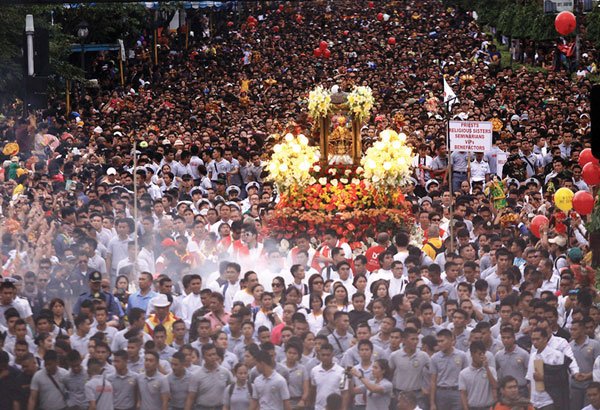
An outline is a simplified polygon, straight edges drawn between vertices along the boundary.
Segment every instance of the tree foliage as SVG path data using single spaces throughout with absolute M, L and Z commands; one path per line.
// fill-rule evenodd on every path
M 0 6 L 0 105 L 23 95 L 24 85 L 24 72 L 23 53 L 25 17 L 28 13 L 33 15 L 35 28 L 48 28 L 50 40 L 49 49 L 50 69 L 53 74 L 51 79 L 72 79 L 77 80 L 83 78 L 83 73 L 80 68 L 70 63 L 71 45 L 79 42 L 76 36 L 79 23 L 83 21 L 87 22 L 89 29 L 88 43 L 116 43 L 118 39 L 123 39 L 126 44 L 131 44 L 142 34 L 145 27 L 150 27 L 153 16 L 142 4 L 136 3 L 127 4 L 102 4 L 79 6 L 75 8 L 67 8 L 60 6 Z
M 551 40 L 559 37 L 554 27 L 554 15 L 545 15 L 543 11 L 543 2 L 534 0 L 450 0 L 450 3 L 454 4 L 464 10 L 475 10 L 479 17 L 479 24 L 495 27 L 499 33 L 508 37 L 541 41 Z M 586 30 L 586 37 L 600 46 L 600 8 L 595 7 L 593 12 L 585 16 L 584 22 Z

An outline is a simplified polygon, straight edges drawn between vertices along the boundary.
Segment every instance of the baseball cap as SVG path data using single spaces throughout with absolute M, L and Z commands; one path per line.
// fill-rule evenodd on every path
M 101 273 L 97 271 L 93 271 L 88 274 L 88 280 L 91 282 L 100 282 L 102 281 L 102 277 Z
M 106 174 L 107 175 L 117 175 L 117 172 L 115 168 L 113 167 L 111 167 L 107 169 Z
M 567 255 L 571 261 L 575 263 L 579 263 L 583 258 L 583 251 L 579 248 L 573 247 L 568 250 Z
M 561 247 L 566 245 L 566 238 L 562 236 L 559 235 L 555 237 L 548 239 L 548 242 L 552 244 L 555 244 Z

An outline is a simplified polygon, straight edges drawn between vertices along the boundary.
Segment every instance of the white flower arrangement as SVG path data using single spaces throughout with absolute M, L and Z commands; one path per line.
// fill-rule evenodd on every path
M 314 119 L 318 119 L 327 116 L 331 109 L 331 92 L 323 87 L 322 86 L 318 86 L 309 93 L 308 102 L 308 107 L 309 115 Z
M 367 86 L 355 86 L 347 98 L 348 104 L 351 114 L 357 118 L 361 123 L 369 118 L 371 109 L 373 108 L 375 102 L 371 88 Z
M 392 130 L 388 129 L 380 132 L 380 140 L 376 142 L 366 151 L 365 155 L 361 160 L 361 164 L 364 168 L 364 177 L 374 185 L 383 189 L 406 185 L 407 179 L 410 175 L 411 171 L 410 167 L 411 165 L 412 150 L 406 144 L 406 134 L 399 134 Z
M 309 141 L 307 137 L 301 134 L 296 137 L 292 133 L 285 135 L 283 142 L 274 146 L 272 155 L 267 165 L 267 169 L 269 172 L 269 179 L 275 183 L 279 192 L 287 192 L 289 188 L 295 185 L 300 186 L 305 186 L 316 183 L 315 178 L 311 176 L 310 171 L 311 167 L 319 158 L 319 152 L 317 147 L 308 146 Z

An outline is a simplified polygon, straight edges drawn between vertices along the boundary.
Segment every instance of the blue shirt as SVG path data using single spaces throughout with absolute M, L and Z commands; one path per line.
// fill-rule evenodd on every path
M 115 316 L 121 318 L 125 315 L 120 304 L 116 298 L 112 295 L 103 291 L 99 292 L 101 298 L 104 300 L 107 306 L 108 313 L 111 317 Z M 94 293 L 89 291 L 80 295 L 76 302 L 75 306 L 73 308 L 73 312 L 75 316 L 79 314 L 81 303 L 85 300 L 92 300 L 98 296 Z
M 128 301 L 127 311 L 128 315 L 132 308 L 139 308 L 146 311 L 150 300 L 154 297 L 158 295 L 156 292 L 152 291 L 148 292 L 145 296 L 140 293 L 140 289 L 133 294 L 129 296 Z

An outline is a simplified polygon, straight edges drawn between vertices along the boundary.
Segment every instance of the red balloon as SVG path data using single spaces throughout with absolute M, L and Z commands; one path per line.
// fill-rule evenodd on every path
M 396 40 L 395 37 L 389 37 L 388 40 L 388 44 L 390 45 L 394 45 L 396 44 Z
M 543 215 L 536 215 L 532 220 L 529 228 L 532 233 L 535 237 L 540 238 L 540 227 L 549 224 L 549 221 L 547 217 Z
M 582 170 L 582 177 L 585 182 L 590 186 L 595 186 L 600 184 L 600 165 L 590 162 L 585 165 Z
M 229 21 L 227 24 L 228 27 L 231 27 L 235 24 L 231 21 Z
M 328 43 L 324 40 L 320 42 L 319 47 L 322 51 L 326 50 L 328 46 Z
M 374 3 L 373 1 L 369 1 L 368 5 L 370 9 L 371 8 L 374 8 Z
M 555 19 L 555 27 L 558 33 L 564 36 L 571 34 L 575 30 L 576 26 L 576 18 L 572 12 L 568 11 L 563 11 L 557 15 Z
M 594 199 L 593 195 L 586 191 L 578 191 L 573 198 L 573 209 L 581 215 L 583 216 L 588 215 L 593 212 L 594 204 Z
M 593 163 L 599 165 L 600 163 L 600 162 L 595 156 L 594 157 L 590 148 L 585 148 L 580 153 L 578 162 L 580 166 L 584 166 L 588 163 Z
M 325 58 L 329 58 L 331 55 L 331 51 L 329 49 L 325 49 L 324 51 L 323 49 L 323 57 Z
M 322 50 L 319 48 L 315 48 L 313 52 L 314 56 L 316 57 L 320 57 L 322 54 Z
M 377 19 L 378 21 L 382 21 L 383 19 L 383 12 L 382 14 L 381 12 L 377 14 Z

